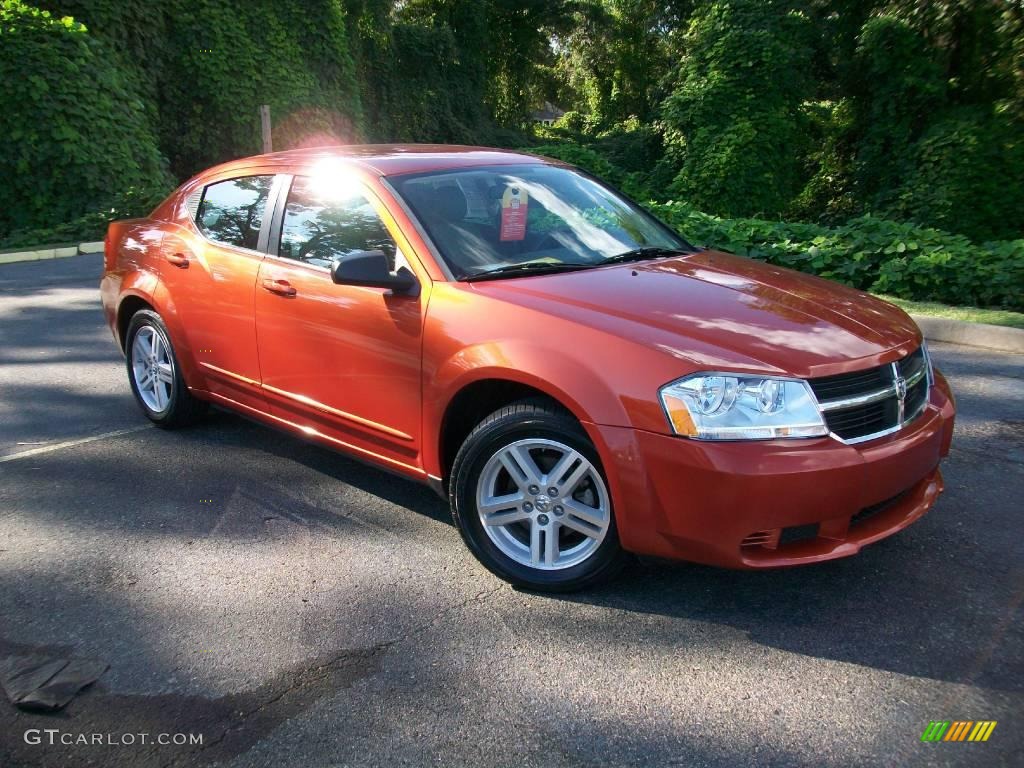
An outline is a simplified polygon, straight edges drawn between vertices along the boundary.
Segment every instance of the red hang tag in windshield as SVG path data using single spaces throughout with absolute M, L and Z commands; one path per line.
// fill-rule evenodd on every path
M 525 237 L 526 231 L 528 204 L 528 193 L 522 188 L 515 186 L 510 186 L 505 192 L 502 198 L 501 209 L 500 241 L 522 241 Z

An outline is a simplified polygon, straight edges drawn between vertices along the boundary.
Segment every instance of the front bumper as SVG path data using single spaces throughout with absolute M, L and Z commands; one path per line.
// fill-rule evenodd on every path
M 591 425 L 609 475 L 622 547 L 635 553 L 737 568 L 767 568 L 811 563 L 852 555 L 866 545 L 904 529 L 931 509 L 944 486 L 938 464 L 950 449 L 955 413 L 953 398 L 945 379 L 938 372 L 926 411 L 911 424 L 893 435 L 852 446 L 831 438 L 768 441 L 702 442 L 625 428 Z

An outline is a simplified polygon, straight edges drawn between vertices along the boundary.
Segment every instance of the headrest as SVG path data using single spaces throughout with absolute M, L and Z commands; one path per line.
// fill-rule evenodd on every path
M 467 202 L 464 194 L 458 185 L 444 185 L 435 190 L 429 205 L 444 221 L 460 221 L 464 219 L 467 213 Z

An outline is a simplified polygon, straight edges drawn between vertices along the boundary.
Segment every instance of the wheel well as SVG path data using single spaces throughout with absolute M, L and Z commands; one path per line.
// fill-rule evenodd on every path
M 549 401 L 560 407 L 565 407 L 554 398 L 538 389 L 521 383 L 498 379 L 486 379 L 468 385 L 458 392 L 448 404 L 442 422 L 440 440 L 440 460 L 446 483 L 456 456 L 464 440 L 477 424 L 490 414 L 508 404 L 527 398 L 537 398 Z
M 136 296 L 128 296 L 123 299 L 118 308 L 118 315 L 117 322 L 119 342 L 124 352 L 125 339 L 129 323 L 133 315 L 140 310 L 145 309 L 153 309 L 149 303 L 142 299 Z

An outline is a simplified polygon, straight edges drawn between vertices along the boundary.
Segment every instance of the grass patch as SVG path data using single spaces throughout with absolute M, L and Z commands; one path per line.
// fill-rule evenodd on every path
M 887 295 L 878 295 L 882 299 L 900 307 L 909 313 L 930 316 L 1009 327 L 1024 329 L 1024 313 L 1007 310 L 989 309 L 965 306 L 960 307 L 931 302 L 914 301 L 902 299 Z

